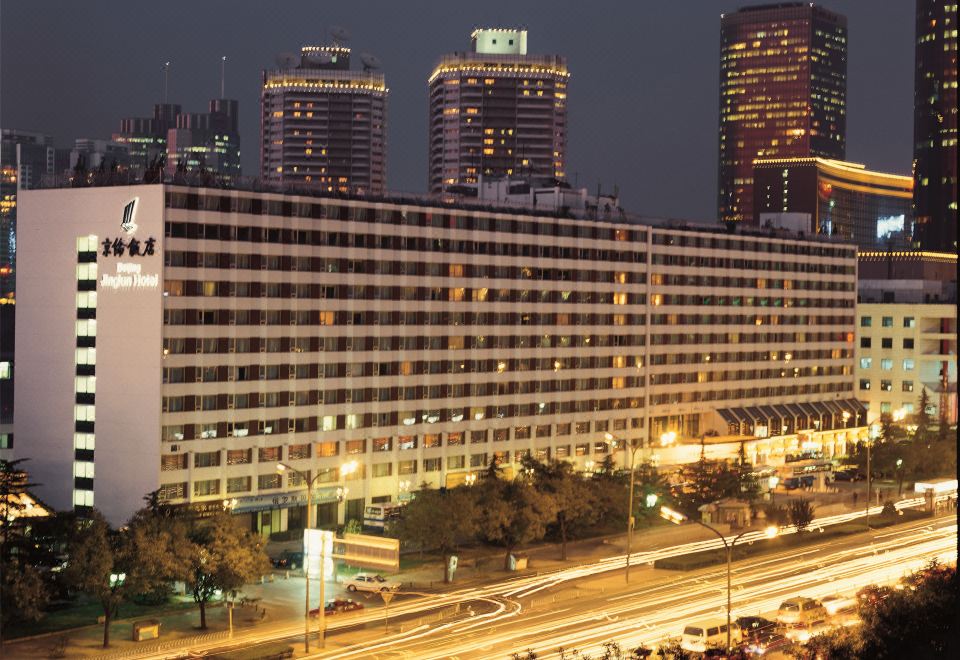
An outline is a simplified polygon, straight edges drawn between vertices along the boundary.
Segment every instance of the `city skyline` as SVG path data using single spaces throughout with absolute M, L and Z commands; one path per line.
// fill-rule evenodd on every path
M 720 13 L 735 11 L 742 4 L 717 3 L 636 9 L 612 21 L 609 12 L 570 6 L 546 13 L 544 4 L 512 8 L 493 2 L 481 11 L 420 2 L 412 11 L 420 27 L 400 32 L 390 27 L 411 16 L 400 8 L 369 5 L 321 12 L 305 5 L 288 5 L 289 11 L 267 17 L 255 16 L 252 6 L 231 7 L 230 30 L 222 33 L 225 3 L 210 3 L 190 10 L 191 21 L 184 25 L 182 9 L 144 7 L 141 21 L 168 35 L 162 47 L 141 49 L 142 35 L 128 31 L 110 5 L 46 12 L 37 5 L 3 5 L 2 73 L 6 88 L 1 107 L 5 126 L 51 133 L 59 145 L 80 137 L 108 137 L 121 117 L 145 114 L 162 96 L 164 61 L 171 61 L 168 101 L 190 107 L 204 103 L 219 90 L 221 57 L 226 54 L 226 96 L 240 101 L 243 171 L 257 172 L 257 107 L 260 69 L 293 43 L 318 44 L 329 41 L 329 26 L 342 24 L 354 33 L 349 45 L 358 53 L 368 51 L 380 58 L 390 89 L 387 189 L 423 193 L 427 183 L 427 79 L 437 58 L 447 52 L 469 49 L 468 33 L 475 27 L 526 27 L 530 32 L 530 52 L 555 52 L 567 58 L 571 73 L 567 178 L 571 184 L 608 190 L 618 184 L 625 208 L 644 213 L 709 221 L 715 220 Z M 821 6 L 847 16 L 850 29 L 848 87 L 847 158 L 873 169 L 908 174 L 912 156 L 913 2 L 870 8 L 850 2 L 830 2 Z M 70 112 L 48 102 L 48 86 L 55 86 L 71 98 Z M 56 46 L 36 52 L 24 40 L 41 29 Z M 685 39 L 671 39 L 669 25 L 684 26 Z M 96 71 L 87 61 L 118 63 Z M 82 48 L 90 59 L 62 56 Z M 370 10 L 384 20 L 368 21 Z M 38 76 L 47 77 L 47 85 L 36 85 Z

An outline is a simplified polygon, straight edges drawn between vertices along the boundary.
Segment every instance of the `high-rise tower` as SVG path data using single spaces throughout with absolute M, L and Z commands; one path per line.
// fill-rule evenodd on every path
M 956 0 L 916 0 L 916 49 L 914 147 L 914 189 L 915 239 L 923 250 L 953 252 L 957 251 L 957 70 L 958 16 Z
M 816 157 L 845 160 L 845 128 L 847 33 L 845 17 L 809 3 L 781 3 L 745 8 L 721 17 L 719 164 L 718 216 L 721 221 L 755 223 L 753 207 L 753 163 L 755 159 Z
M 388 92 L 383 73 L 374 70 L 379 65 L 374 57 L 363 56 L 363 70 L 350 70 L 350 49 L 339 45 L 302 47 L 300 57 L 289 54 L 278 56 L 276 69 L 264 70 L 261 97 L 261 177 L 291 183 L 312 183 L 329 192 L 382 194 L 385 189 L 386 167 L 386 105 Z
M 566 100 L 569 75 L 565 58 L 557 55 L 531 55 L 527 53 L 527 31 L 518 29 L 478 29 L 472 33 L 472 51 L 443 55 L 429 78 L 430 109 L 429 188 L 433 195 L 477 185 L 479 176 L 497 177 L 510 176 L 564 179 L 566 175 Z

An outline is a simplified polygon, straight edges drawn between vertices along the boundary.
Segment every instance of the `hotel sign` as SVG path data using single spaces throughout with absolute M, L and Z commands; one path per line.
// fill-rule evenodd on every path
M 154 256 L 156 252 L 156 239 L 152 236 L 143 240 L 138 239 L 134 235 L 138 227 L 136 220 L 136 213 L 139 203 L 139 197 L 135 197 L 123 207 L 120 225 L 123 234 L 115 238 L 105 237 L 101 242 L 101 257 L 133 258 Z M 144 273 L 142 264 L 134 261 L 117 261 L 114 272 L 102 272 L 98 287 L 108 290 L 158 289 L 160 281 L 159 273 Z

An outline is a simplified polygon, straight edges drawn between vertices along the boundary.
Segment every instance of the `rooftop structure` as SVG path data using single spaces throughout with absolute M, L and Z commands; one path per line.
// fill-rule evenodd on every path
M 818 158 L 775 158 L 754 160 L 753 183 L 755 225 L 763 226 L 772 214 L 801 213 L 808 217 L 804 232 L 835 235 L 854 242 L 863 250 L 910 248 L 912 232 L 912 197 L 913 181 L 911 177 L 868 170 L 861 164 Z

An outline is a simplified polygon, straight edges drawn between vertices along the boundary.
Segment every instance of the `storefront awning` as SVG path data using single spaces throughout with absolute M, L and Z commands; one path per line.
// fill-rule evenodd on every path
M 717 413 L 729 424 L 739 424 L 740 420 L 732 413 L 730 409 L 717 409 Z

